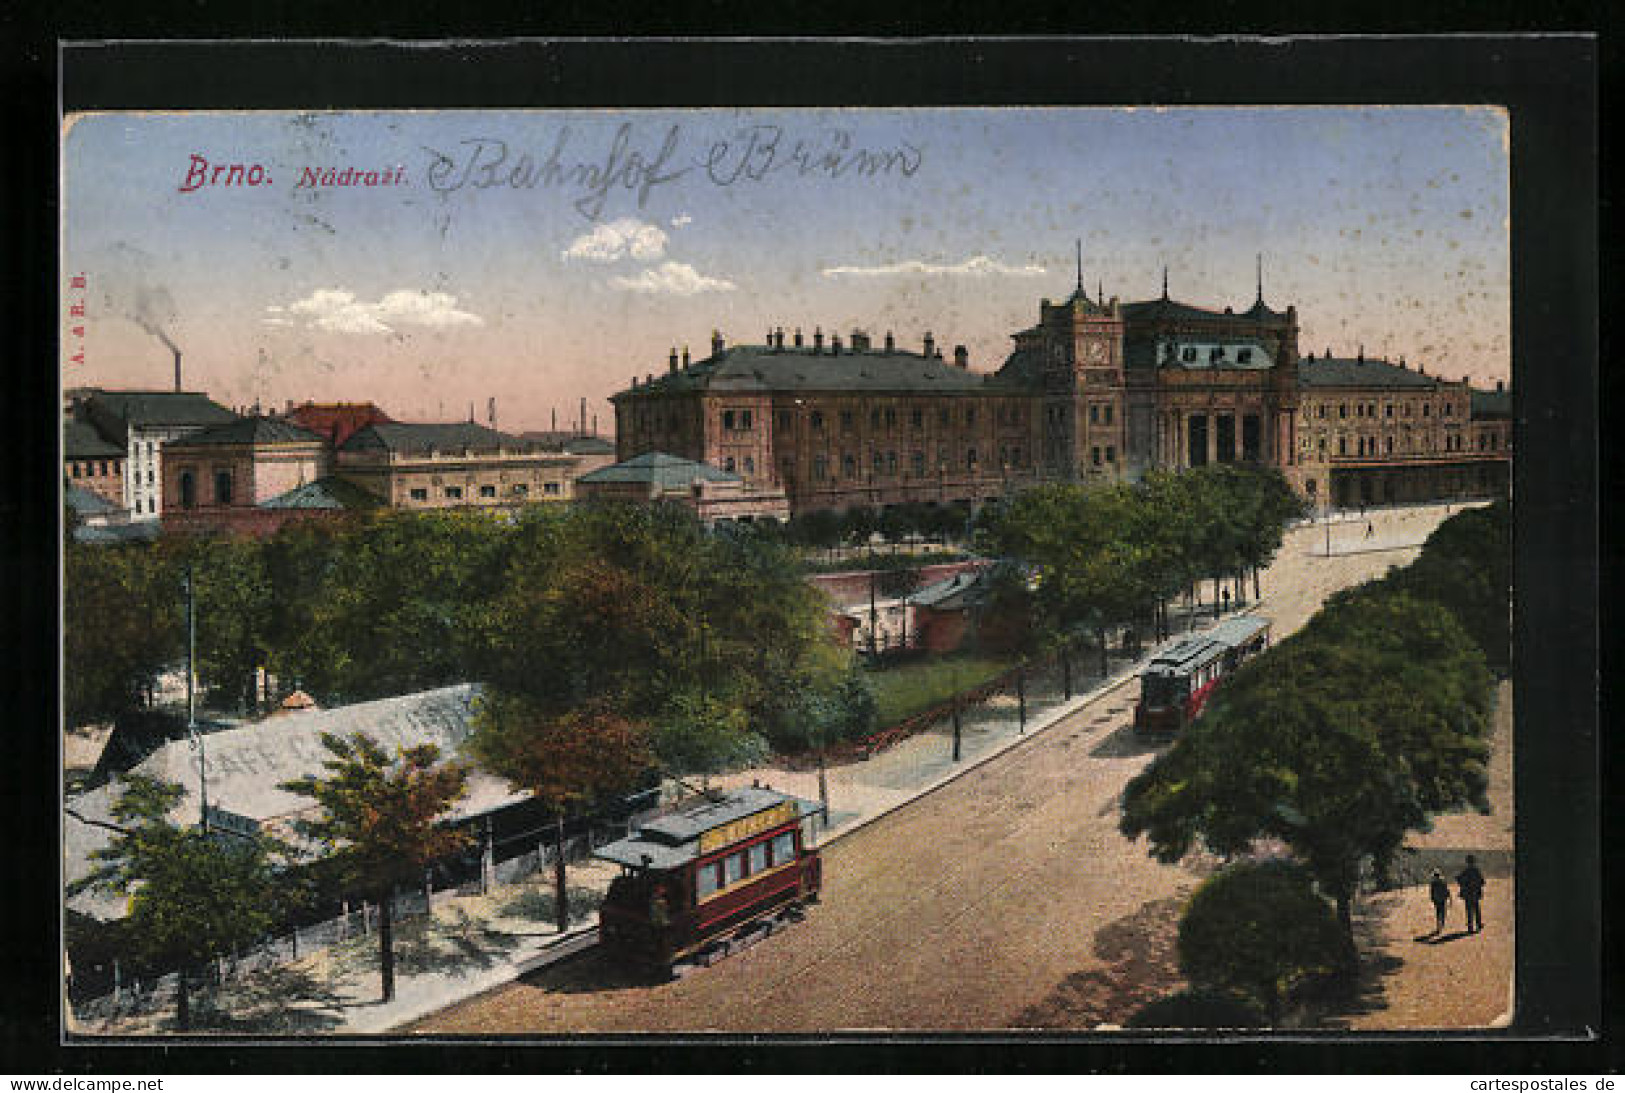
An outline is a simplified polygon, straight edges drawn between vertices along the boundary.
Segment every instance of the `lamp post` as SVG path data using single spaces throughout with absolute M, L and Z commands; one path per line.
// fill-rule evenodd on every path
M 198 754 L 200 789 L 200 830 L 207 836 L 209 827 L 206 770 L 206 751 L 201 734 L 197 731 L 195 683 L 196 679 L 196 637 L 194 584 L 192 568 L 188 565 L 185 572 L 185 585 L 187 601 L 188 654 L 187 661 L 187 730 L 191 749 Z

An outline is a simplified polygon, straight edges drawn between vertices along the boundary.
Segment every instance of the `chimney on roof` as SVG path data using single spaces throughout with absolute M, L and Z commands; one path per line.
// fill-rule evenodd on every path
M 286 399 L 285 412 L 290 414 L 294 408 L 294 404 L 292 399 Z
M 840 335 L 832 332 L 831 337 L 831 350 L 834 355 L 839 355 L 842 345 Z
M 1363 344 L 1358 347 L 1356 361 L 1362 364 L 1364 363 Z
M 867 352 L 870 348 L 870 339 L 866 332 L 858 328 L 854 328 L 851 334 L 850 344 L 853 352 Z
M 821 352 L 823 348 L 824 338 L 821 327 L 815 327 L 813 338 L 813 348 L 815 352 Z M 798 347 L 802 344 L 798 336 L 797 343 Z
M 1496 394 L 1504 393 L 1504 381 L 1498 379 L 1495 386 Z
M 580 400 L 580 415 L 577 433 L 581 433 L 585 431 L 587 415 L 586 406 L 586 400 L 583 396 Z
M 955 366 L 963 370 L 968 369 L 968 351 L 966 346 L 962 345 L 956 345 L 954 349 L 954 360 Z
M 782 350 L 784 346 L 784 332 L 782 326 L 776 328 L 773 340 L 774 349 Z M 798 343 L 799 345 L 799 330 L 797 334 Z
M 689 348 L 685 345 L 682 351 L 682 368 L 687 369 L 690 365 L 691 361 Z
M 895 339 L 893 333 L 888 330 L 885 335 L 884 340 L 884 346 L 885 352 L 889 354 L 895 352 Z
M 804 337 L 801 329 L 797 327 L 794 332 L 793 339 L 793 346 L 796 348 L 802 348 L 804 345 Z
M 713 357 L 721 356 L 725 348 L 725 344 L 724 339 L 719 330 L 713 330 L 711 341 L 711 351 Z
M 670 373 L 676 373 L 678 369 L 678 353 L 676 348 L 672 347 L 670 351 L 668 360 Z
M 928 358 L 933 357 L 935 352 L 935 345 L 934 338 L 931 332 L 927 331 L 924 336 L 923 343 L 923 355 Z
M 183 391 L 182 378 L 181 351 L 177 348 L 172 348 L 174 359 L 174 388 L 177 393 Z
M 645 386 L 652 384 L 653 380 L 653 375 L 653 373 L 646 374 L 645 381 L 644 379 Z
M 1419 369 L 1418 367 L 1419 374 L 1424 375 L 1426 374 L 1425 364 L 1419 364 Z

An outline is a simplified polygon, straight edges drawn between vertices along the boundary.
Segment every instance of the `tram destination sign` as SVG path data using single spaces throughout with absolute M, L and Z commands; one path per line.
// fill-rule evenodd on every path
M 701 833 L 699 840 L 699 851 L 703 854 L 738 842 L 796 818 L 797 810 L 794 802 L 783 802 L 761 812 L 724 824 Z

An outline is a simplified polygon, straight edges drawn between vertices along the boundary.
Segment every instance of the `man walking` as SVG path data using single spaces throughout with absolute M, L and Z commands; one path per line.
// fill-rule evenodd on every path
M 1458 890 L 1465 907 L 1467 930 L 1470 934 L 1482 931 L 1481 899 L 1485 883 L 1484 876 L 1477 866 L 1475 856 L 1467 855 L 1465 868 L 1456 876 Z
M 1430 897 L 1436 913 L 1435 935 L 1441 934 L 1445 926 L 1447 906 L 1451 898 L 1449 886 L 1438 869 L 1433 869 L 1430 883 Z

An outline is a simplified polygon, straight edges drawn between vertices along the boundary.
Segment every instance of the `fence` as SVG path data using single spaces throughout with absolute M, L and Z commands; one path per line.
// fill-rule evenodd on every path
M 553 866 L 558 859 L 557 830 L 550 826 L 491 839 L 482 855 L 436 863 L 423 887 L 397 890 L 392 902 L 395 923 L 425 915 L 448 898 L 481 894 L 493 885 L 512 884 Z M 222 957 L 194 973 L 194 982 L 217 986 L 327 950 L 354 938 L 372 936 L 378 925 L 378 907 L 364 900 L 352 904 L 346 901 L 338 915 L 268 938 L 246 951 Z M 174 972 L 155 977 L 124 977 L 116 961 L 109 965 L 77 969 L 69 985 L 70 1004 L 79 1020 L 103 1022 L 173 1007 L 178 980 Z M 630 821 L 589 821 L 563 841 L 565 862 L 583 862 L 597 848 L 626 835 Z

